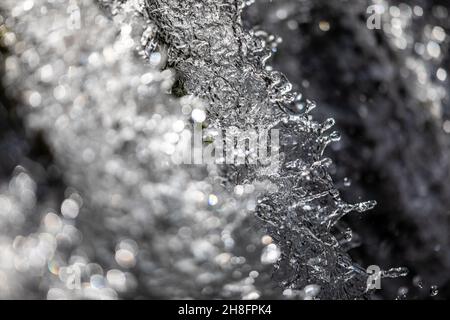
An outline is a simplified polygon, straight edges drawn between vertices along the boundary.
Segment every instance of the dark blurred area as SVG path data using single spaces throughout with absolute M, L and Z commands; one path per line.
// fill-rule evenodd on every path
M 273 58 L 274 68 L 284 72 L 306 97 L 315 100 L 320 107 L 314 114 L 321 118 L 334 117 L 343 138 L 326 152 L 335 161 L 334 177 L 346 201 L 374 199 L 379 203 L 374 210 L 361 216 L 353 214 L 345 219 L 360 238 L 360 245 L 350 251 L 351 256 L 363 265 L 379 265 L 383 268 L 394 265 L 406 266 L 410 271 L 408 276 L 383 282 L 379 297 L 391 299 L 398 298 L 416 299 L 431 298 L 448 298 L 450 294 L 450 256 L 449 229 L 450 197 L 449 170 L 449 121 L 450 113 L 448 71 L 449 73 L 448 36 L 450 30 L 449 3 L 445 1 L 384 1 L 377 4 L 384 9 L 381 15 L 381 29 L 370 30 L 366 25 L 370 14 L 366 9 L 375 3 L 368 1 L 258 1 L 247 9 L 245 20 L 250 26 L 255 25 L 284 39 Z

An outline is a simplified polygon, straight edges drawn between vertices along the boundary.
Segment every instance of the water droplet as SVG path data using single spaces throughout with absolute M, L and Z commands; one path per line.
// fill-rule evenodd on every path
M 194 109 L 192 112 L 192 119 L 196 122 L 200 123 L 206 120 L 206 114 L 204 110 L 198 109 Z
M 162 57 L 161 53 L 157 52 L 152 52 L 149 57 L 149 61 L 152 66 L 157 66 L 161 63 L 162 59 Z
M 443 82 L 444 81 L 447 79 L 447 73 L 445 69 L 441 68 L 439 68 L 436 73 L 436 77 L 439 78 L 437 79 Z
M 402 287 L 399 288 L 397 292 L 397 299 L 398 299 L 402 300 L 407 298 L 407 295 L 409 291 L 407 287 L 402 286 Z
M 352 240 L 353 234 L 352 230 L 349 228 L 348 228 L 344 231 L 343 236 L 344 234 L 344 238 L 346 241 L 350 241 Z
M 210 194 L 208 198 L 208 204 L 212 206 L 215 206 L 218 202 L 218 197 L 216 195 L 212 194 Z
M 305 300 L 315 298 L 319 293 L 321 288 L 320 286 L 315 284 L 313 284 L 305 286 L 303 290 L 305 294 Z
M 439 286 L 433 285 L 430 288 L 430 296 L 435 297 L 433 296 L 437 296 L 439 292 L 438 287 Z
M 414 286 L 415 286 L 421 289 L 423 288 L 423 282 L 421 277 L 420 276 L 416 276 L 413 278 L 413 282 Z
M 77 202 L 71 199 L 67 199 L 65 200 L 64 200 L 61 206 L 61 212 L 64 217 L 73 219 L 77 217 L 79 212 L 79 207 Z
M 382 271 L 382 277 L 385 278 L 394 278 L 403 277 L 407 275 L 409 271 L 408 270 L 407 268 L 403 267 L 398 267 L 396 268 L 392 268 L 386 271 Z
M 321 131 L 323 132 L 329 130 L 331 128 L 335 125 L 335 119 L 333 118 L 329 118 L 323 122 L 321 126 Z
M 330 30 L 330 23 L 327 21 L 320 21 L 319 24 L 319 29 L 324 32 L 326 32 Z
M 261 256 L 261 262 L 264 264 L 271 264 L 275 263 L 278 259 L 280 257 L 281 253 L 279 249 L 275 244 L 271 243 L 265 247 Z
M 332 132 L 329 136 L 329 140 L 335 142 L 339 141 L 341 138 L 341 136 L 339 132 L 336 131 Z
M 351 180 L 347 177 L 345 177 L 344 180 L 344 186 L 346 187 L 350 187 L 351 185 Z

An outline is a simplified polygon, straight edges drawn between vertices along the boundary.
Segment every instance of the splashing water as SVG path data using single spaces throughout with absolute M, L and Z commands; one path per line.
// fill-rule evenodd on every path
M 360 269 L 352 263 L 330 231 L 340 218 L 352 210 L 363 212 L 373 208 L 376 202 L 370 201 L 350 206 L 342 201 L 327 172 L 325 163 L 321 158 L 326 145 L 341 138 L 337 132 L 325 133 L 334 124 L 334 120 L 328 120 L 323 124 L 315 123 L 309 114 L 316 104 L 310 101 L 303 101 L 301 95 L 290 91 L 292 86 L 283 74 L 266 67 L 266 61 L 276 47 L 276 38 L 261 31 L 252 30 L 248 32 L 243 29 L 240 19 L 241 7 L 230 1 L 192 3 L 188 0 L 179 6 L 173 1 L 147 1 L 147 13 L 159 28 L 156 38 L 169 47 L 168 65 L 175 68 L 178 72 L 185 92 L 198 96 L 209 102 L 208 114 L 211 125 L 227 126 L 232 125 L 243 127 L 270 126 L 280 129 L 281 152 L 284 157 L 283 165 L 277 173 L 268 173 L 255 167 L 236 178 L 238 182 L 268 179 L 282 191 L 261 195 L 259 199 L 256 214 L 263 222 L 269 233 L 281 250 L 281 257 L 276 267 L 284 285 L 295 290 L 312 282 L 319 284 L 324 288 L 321 292 L 323 297 L 338 297 L 350 287 L 357 290 L 360 282 L 365 280 L 364 273 L 356 272 Z M 235 177 L 236 171 L 226 172 L 232 182 Z M 311 265 L 306 262 L 315 259 L 323 262 Z M 348 297 L 359 296 L 358 292 L 351 292 Z M 195 24 L 190 23 L 192 17 L 196 17 Z M 181 21 L 176 26 L 170 21 Z M 199 39 L 200 44 L 190 39 Z
M 3 84 L 11 97 L 20 101 L 18 109 L 28 130 L 43 134 L 55 158 L 55 167 L 44 169 L 37 159 L 30 172 L 18 165 L 9 183 L 1 183 L 0 201 L 6 209 L 0 217 L 0 252 L 5 263 L 0 264 L 0 277 L 5 297 L 42 297 L 42 292 L 25 293 L 30 283 L 37 284 L 49 299 L 72 298 L 166 297 L 175 298 L 249 298 L 289 296 L 306 299 L 325 298 L 359 298 L 365 294 L 367 273 L 352 261 L 346 251 L 351 248 L 352 230 L 339 231 L 339 220 L 350 211 L 364 212 L 374 207 L 374 200 L 352 205 L 342 201 L 327 170 L 331 161 L 323 156 L 326 145 L 341 138 L 337 132 L 327 133 L 334 124 L 333 118 L 318 124 L 309 113 L 316 105 L 292 90 L 292 85 L 282 73 L 273 70 L 266 64 L 281 39 L 260 30 L 243 30 L 240 16 L 242 8 L 251 2 L 225 0 L 185 1 L 162 0 L 142 1 L 99 1 L 106 14 L 89 1 L 73 2 L 68 14 L 66 4 L 35 0 L 31 7 L 22 1 L 8 1 L 0 6 L 13 16 L 1 37 L 10 53 L 2 59 L 4 69 Z M 211 129 L 266 127 L 280 130 L 281 168 L 253 164 L 187 167 L 173 166 L 174 143 L 192 124 L 191 119 Z M 64 196 L 44 198 L 38 194 L 50 186 L 43 182 L 49 170 L 61 171 L 62 180 L 68 185 Z M 406 270 L 391 270 L 382 273 L 386 277 L 402 276 Z M 68 283 L 71 274 L 79 275 L 79 282 Z M 44 280 L 33 278 L 34 274 L 45 275 Z M 174 100 L 167 92 L 184 98 Z M 24 219 L 33 214 L 35 222 Z

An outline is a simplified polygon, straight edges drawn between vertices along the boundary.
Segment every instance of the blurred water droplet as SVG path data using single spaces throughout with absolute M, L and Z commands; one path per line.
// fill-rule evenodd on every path
M 345 177 L 344 180 L 344 186 L 346 187 L 350 187 L 351 185 L 351 180 L 347 177 Z
M 275 263 L 278 259 L 280 257 L 281 253 L 279 249 L 276 245 L 272 243 L 265 247 L 261 256 L 261 262 L 264 264 L 271 264 Z
M 423 282 L 421 277 L 420 276 L 416 276 L 413 278 L 413 282 L 414 286 L 418 287 L 420 289 L 424 288 L 423 287 Z
M 309 285 L 305 286 L 303 290 L 305 294 L 305 299 L 312 299 L 316 297 L 319 293 L 321 288 L 319 287 L 321 286 L 314 284 Z
M 432 296 L 433 297 L 438 295 L 439 293 L 438 286 L 434 285 L 433 284 L 430 288 L 430 296 Z

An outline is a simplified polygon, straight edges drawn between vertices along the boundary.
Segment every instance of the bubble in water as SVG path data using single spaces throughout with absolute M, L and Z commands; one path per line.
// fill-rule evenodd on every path
M 267 245 L 263 251 L 262 255 L 261 256 L 261 262 L 265 264 L 272 264 L 276 262 L 280 256 L 281 253 L 279 247 L 272 243 L 268 245 Z
M 200 122 L 198 123 L 205 121 L 206 117 L 206 114 L 204 110 L 198 109 L 194 109 L 192 112 L 192 119 L 196 122 Z
M 433 296 L 437 296 L 439 292 L 438 287 L 439 286 L 433 285 L 430 288 L 430 296 L 435 297 Z
M 398 299 L 402 300 L 407 298 L 407 295 L 409 291 L 407 287 L 400 287 L 397 292 L 397 299 Z
M 392 268 L 386 271 L 383 271 L 382 273 L 382 277 L 385 278 L 394 278 L 406 276 L 408 273 L 409 272 L 407 268 L 403 267 L 398 267 L 396 268 Z
M 420 289 L 424 288 L 423 287 L 423 281 L 421 277 L 420 276 L 416 276 L 413 278 L 413 282 L 414 286 L 418 287 Z
M 320 286 L 315 284 L 312 284 L 305 286 L 303 289 L 305 295 L 305 299 L 312 299 L 316 297 L 319 293 L 321 288 L 320 287 Z
M 77 217 L 79 212 L 79 207 L 77 202 L 72 199 L 67 199 L 65 200 L 64 200 L 61 206 L 61 212 L 64 217 L 73 219 Z
M 344 186 L 346 187 L 350 187 L 351 185 L 351 180 L 347 177 L 345 177 L 344 180 Z

